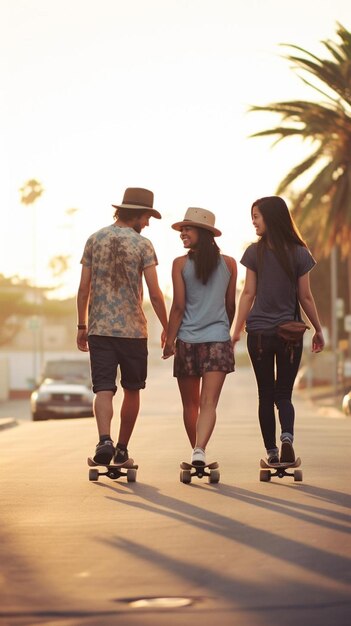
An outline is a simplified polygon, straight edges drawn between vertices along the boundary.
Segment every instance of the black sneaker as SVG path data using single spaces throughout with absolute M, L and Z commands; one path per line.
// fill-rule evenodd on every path
M 280 463 L 294 463 L 295 461 L 295 455 L 293 447 L 291 440 L 287 437 L 283 439 L 282 440 L 280 459 Z
M 129 459 L 128 451 L 126 447 L 122 448 L 117 444 L 113 461 L 114 464 L 119 464 L 123 463 Z
M 107 440 L 98 443 L 96 447 L 95 454 L 93 458 L 94 462 L 102 465 L 106 465 L 110 464 L 113 457 L 115 453 L 115 449 L 112 440 Z
M 277 447 L 269 449 L 266 450 L 267 454 L 267 463 L 270 464 L 279 464 L 279 451 Z
M 280 463 L 278 455 L 272 455 L 267 457 L 267 463 L 271 465 L 276 465 Z

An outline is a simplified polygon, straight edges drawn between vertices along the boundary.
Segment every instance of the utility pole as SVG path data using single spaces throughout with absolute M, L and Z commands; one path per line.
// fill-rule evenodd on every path
M 331 251 L 330 261 L 331 277 L 331 345 L 333 357 L 332 364 L 332 384 L 335 395 L 337 394 L 338 376 L 337 369 L 338 371 L 338 326 L 336 306 L 337 306 L 337 248 L 335 243 Z

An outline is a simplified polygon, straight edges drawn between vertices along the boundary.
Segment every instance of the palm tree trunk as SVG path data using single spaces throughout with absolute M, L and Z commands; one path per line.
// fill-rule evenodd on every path
M 349 297 L 348 314 L 350 317 L 351 313 L 351 254 L 349 254 L 348 257 L 348 269 L 347 273 L 348 279 L 348 293 Z M 351 332 L 349 332 L 348 345 L 348 355 L 351 359 Z

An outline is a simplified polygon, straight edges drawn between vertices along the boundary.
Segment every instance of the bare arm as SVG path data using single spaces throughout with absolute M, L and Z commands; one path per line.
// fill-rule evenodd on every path
M 83 265 L 81 272 L 81 277 L 77 295 L 77 323 L 83 325 L 87 325 L 88 319 L 88 308 L 91 285 L 91 268 Z M 85 352 L 89 351 L 87 339 L 88 337 L 87 329 L 77 330 L 77 345 L 78 349 Z
M 256 296 L 257 280 L 256 273 L 253 271 L 247 268 L 244 286 L 239 299 L 238 308 L 233 331 L 232 340 L 233 345 L 240 340 L 241 332 L 243 331 L 247 317 L 251 309 Z
M 167 331 L 168 322 L 167 321 L 167 313 L 163 294 L 159 286 L 157 274 L 156 267 L 155 265 L 147 267 L 144 271 L 144 275 L 148 290 L 151 303 L 156 314 L 162 326 L 163 330 L 161 336 L 161 346 L 163 347 Z
M 309 272 L 298 278 L 298 298 L 302 308 L 315 330 L 312 340 L 312 352 L 319 352 L 323 350 L 325 343 L 317 310 L 310 286 Z
M 186 257 L 180 257 L 174 260 L 172 268 L 173 295 L 173 299 L 170 313 L 169 324 L 166 342 L 163 352 L 163 358 L 167 358 L 173 355 L 175 351 L 174 345 L 177 334 L 184 315 L 185 303 L 185 287 L 182 275 L 182 269 L 185 263 Z
M 233 257 L 224 256 L 224 259 L 230 272 L 231 272 L 231 277 L 227 288 L 226 297 L 226 310 L 229 321 L 230 328 L 232 325 L 235 313 L 236 286 L 237 278 L 237 266 L 236 262 Z

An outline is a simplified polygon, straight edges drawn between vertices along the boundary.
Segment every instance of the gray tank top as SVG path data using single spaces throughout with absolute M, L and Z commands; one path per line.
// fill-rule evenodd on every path
M 195 263 L 188 257 L 186 261 L 182 273 L 185 284 L 186 293 L 185 298 L 186 302 L 184 316 L 178 332 L 178 338 L 185 342 L 194 343 L 225 341 L 230 340 L 230 327 L 225 305 L 225 297 L 231 275 L 222 254 L 220 258 L 218 265 L 205 285 L 195 276 Z

